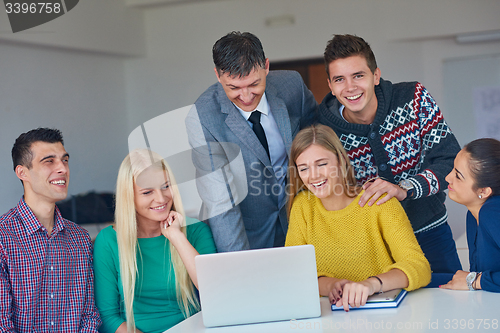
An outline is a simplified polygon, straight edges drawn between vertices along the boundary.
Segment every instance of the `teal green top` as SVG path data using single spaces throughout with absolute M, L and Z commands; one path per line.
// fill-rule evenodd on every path
M 134 304 L 134 317 L 137 329 L 145 333 L 162 332 L 166 330 L 185 319 L 177 303 L 175 284 L 175 277 L 170 259 L 169 240 L 162 235 L 154 238 L 138 238 L 139 251 L 137 255 L 138 275 L 136 282 Z M 99 331 L 105 333 L 114 333 L 125 320 L 125 308 L 123 304 L 123 290 L 120 278 L 119 261 L 116 231 L 110 226 L 101 231 L 95 240 L 94 249 L 95 300 L 101 316 L 102 324 Z M 216 249 L 210 229 L 206 224 L 187 217 L 187 239 L 200 254 L 215 253 Z

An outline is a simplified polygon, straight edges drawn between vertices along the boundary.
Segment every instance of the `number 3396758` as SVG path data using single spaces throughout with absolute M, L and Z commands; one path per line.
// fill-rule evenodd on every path
M 12 13 L 17 14 L 23 13 L 21 14 L 32 14 L 39 13 L 39 14 L 43 13 L 48 14 L 55 13 L 57 14 L 61 12 L 61 3 L 5 3 L 6 11 L 8 15 Z

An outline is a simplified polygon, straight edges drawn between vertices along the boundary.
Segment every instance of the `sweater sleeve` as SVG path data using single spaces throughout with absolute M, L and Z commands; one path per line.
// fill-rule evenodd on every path
M 394 264 L 388 266 L 383 272 L 387 272 L 394 268 L 399 269 L 405 273 L 409 281 L 409 284 L 406 290 L 411 291 L 425 286 L 430 282 L 431 276 L 430 266 L 421 249 L 414 235 L 413 230 L 404 210 L 396 198 L 392 198 L 386 203 L 380 206 L 379 219 L 379 223 L 383 237 L 388 247 L 389 252 L 394 260 Z
M 483 272 L 482 271 L 481 280 L 481 289 L 487 291 L 500 293 L 500 272 L 498 271 L 494 271 L 488 270 Z
M 95 300 L 101 316 L 102 324 L 98 331 L 104 333 L 114 333 L 117 329 L 126 320 L 121 316 L 120 305 L 119 280 L 118 271 L 119 267 L 118 252 L 115 233 L 111 226 L 102 230 L 96 238 L 94 246 L 94 262 L 93 260 L 95 279 L 94 283 L 95 289 Z
M 414 185 L 415 193 L 412 199 L 418 199 L 422 197 L 426 197 L 444 191 L 447 187 L 446 176 L 453 168 L 455 157 L 460 150 L 460 146 L 451 130 L 448 126 L 437 104 L 425 87 L 417 82 L 415 89 L 413 104 L 414 113 L 417 118 L 420 133 L 421 145 L 421 160 L 422 165 L 419 173 L 407 179 Z
M 484 233 L 484 240 L 490 246 L 486 248 L 489 253 L 480 253 L 481 256 L 485 256 L 492 255 L 500 252 L 500 207 L 491 203 L 487 202 L 480 211 L 479 216 L 481 227 Z M 493 258 L 489 258 L 484 260 L 489 269 L 482 272 L 481 279 L 481 289 L 492 292 L 500 292 L 500 271 L 498 268 L 498 256 L 494 255 Z
M 308 220 L 305 216 L 305 207 L 306 201 L 304 200 L 304 196 L 299 193 L 294 199 L 291 211 L 290 213 L 288 231 L 286 237 L 285 246 L 291 246 L 304 245 L 308 244 L 307 239 L 306 233 L 307 223 Z

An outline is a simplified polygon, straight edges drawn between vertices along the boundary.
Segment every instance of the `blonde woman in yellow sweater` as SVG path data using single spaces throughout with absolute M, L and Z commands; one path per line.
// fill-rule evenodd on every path
M 293 142 L 290 157 L 289 180 L 289 226 L 285 246 L 311 244 L 315 246 L 318 275 L 319 291 L 322 296 L 328 296 L 331 303 L 348 310 L 348 306 L 357 307 L 366 303 L 367 297 L 375 293 L 400 288 L 404 288 L 409 291 L 425 286 L 430 282 L 431 274 L 430 267 L 414 235 L 409 220 L 397 199 L 393 198 L 381 205 L 376 205 L 360 207 L 358 203 L 362 191 L 356 184 L 353 169 L 338 137 L 332 129 L 323 125 L 314 125 L 299 132 Z

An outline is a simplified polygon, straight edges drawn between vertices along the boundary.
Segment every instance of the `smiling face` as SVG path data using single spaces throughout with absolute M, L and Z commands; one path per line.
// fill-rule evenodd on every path
M 171 211 L 173 203 L 173 199 L 169 181 L 166 172 L 162 169 L 155 166 L 147 169 L 138 176 L 134 185 L 134 200 L 137 217 L 137 223 L 142 224 L 157 223 L 166 219 Z
M 343 58 L 332 61 L 329 65 L 329 71 L 330 75 L 328 83 L 332 93 L 337 98 L 339 102 L 345 106 L 344 114 L 352 114 L 355 118 L 366 118 L 372 121 L 375 116 L 378 105 L 374 87 L 380 83 L 380 69 L 378 68 L 372 73 L 365 58 L 359 55 L 355 55 L 347 58 Z
M 448 188 L 449 190 L 448 194 L 451 200 L 469 207 L 482 201 L 479 199 L 480 189 L 475 189 L 475 182 L 469 167 L 470 155 L 462 149 L 457 155 L 454 162 L 454 169 L 446 176 L 445 180 L 449 183 Z
M 333 152 L 322 147 L 316 144 L 312 144 L 297 157 L 296 163 L 299 176 L 306 187 L 317 197 L 324 203 L 333 199 L 337 196 L 344 195 L 344 189 L 341 177 L 342 173 L 339 165 L 337 156 Z
M 23 182 L 25 190 L 25 200 L 29 205 L 42 203 L 44 202 L 52 204 L 66 198 L 69 182 L 69 177 L 70 173 L 68 164 L 69 156 L 61 142 L 53 143 L 38 141 L 32 144 L 30 148 L 32 155 L 32 167 L 28 169 L 26 166 L 20 165 L 16 166 L 16 173 Z
M 229 100 L 244 111 L 249 112 L 254 111 L 258 105 L 265 91 L 266 85 L 266 77 L 269 72 L 269 62 L 267 58 L 265 68 L 254 69 L 250 74 L 244 77 L 232 77 L 227 73 L 219 75 L 218 71 L 215 69 L 218 80 L 221 84 Z

